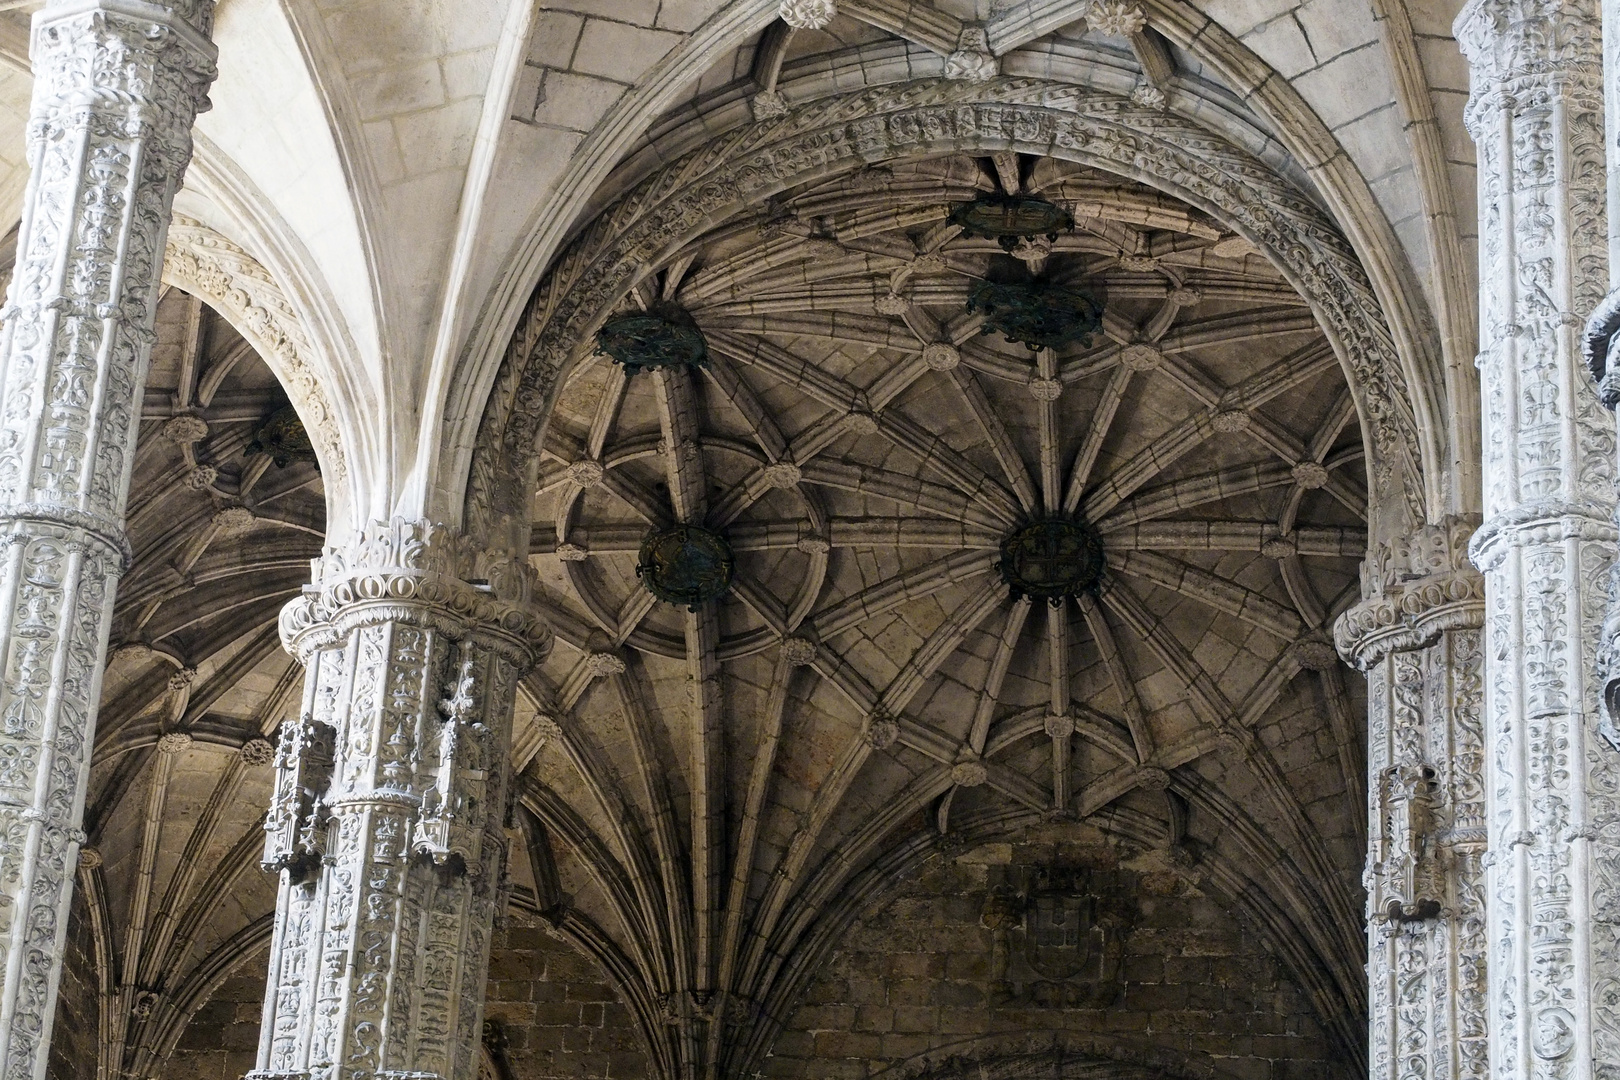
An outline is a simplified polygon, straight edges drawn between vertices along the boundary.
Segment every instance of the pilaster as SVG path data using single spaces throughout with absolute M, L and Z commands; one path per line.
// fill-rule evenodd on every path
M 0 347 L 0 1074 L 7 1080 L 40 1080 L 44 1075 L 69 906 L 115 583 L 128 558 L 124 513 L 171 204 L 191 155 L 191 128 L 214 76 L 211 0 L 146 3 L 135 0 L 54 0 L 34 17 L 32 52 L 35 78 L 27 147 L 31 168 Z
M 1580 318 L 1601 300 L 1608 276 L 1600 32 L 1597 0 L 1471 0 L 1456 22 L 1456 35 L 1471 65 L 1472 94 L 1464 117 L 1478 148 L 1481 350 L 1485 521 L 1470 548 L 1485 581 L 1486 894 L 1491 1074 L 1504 1080 L 1601 1077 L 1620 1060 L 1620 915 L 1616 892 L 1620 831 L 1613 753 L 1602 742 L 1595 664 L 1607 580 L 1615 549 L 1615 429 L 1580 361 Z
M 1483 579 L 1467 562 L 1466 546 L 1476 520 L 1455 517 L 1371 554 L 1364 569 L 1364 601 L 1341 616 L 1334 630 L 1341 655 L 1368 676 L 1368 852 L 1364 883 L 1368 891 L 1368 934 L 1371 1074 L 1375 1077 L 1421 1076 L 1436 1080 L 1473 1080 L 1487 1076 L 1486 951 L 1482 859 L 1485 849 L 1481 628 L 1484 620 Z
M 369 527 L 352 548 L 330 551 L 314 564 L 314 584 L 281 613 L 282 642 L 307 666 L 302 716 L 282 729 L 263 862 L 281 878 L 256 1078 L 400 1077 L 474 1080 L 492 926 L 503 899 L 507 839 L 512 705 L 517 681 L 549 648 L 549 632 L 528 609 L 534 574 L 523 559 L 489 556 L 446 527 L 397 519 Z

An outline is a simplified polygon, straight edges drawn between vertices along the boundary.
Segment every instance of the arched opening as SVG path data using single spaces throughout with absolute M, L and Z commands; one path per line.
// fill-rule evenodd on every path
M 781 1068 L 778 1039 L 800 1039 L 799 1067 L 820 1059 L 795 1013 L 857 927 L 892 916 L 896 883 L 1004 865 L 957 929 L 996 953 L 985 907 L 1027 942 L 1058 908 L 1095 911 L 1115 874 L 1139 913 L 1146 879 L 1195 890 L 1271 960 L 1310 1031 L 1277 1056 L 1350 1075 L 1366 1054 L 1360 872 L 1365 844 L 1361 682 L 1338 664 L 1324 630 L 1359 594 L 1356 569 L 1370 537 L 1422 516 L 1411 412 L 1364 276 L 1329 223 L 1279 175 L 1232 145 L 1121 98 L 1048 85 L 929 83 L 821 99 L 625 185 L 554 266 L 514 343 L 477 453 L 468 518 L 507 540 L 529 534 L 559 640 L 517 721 L 530 805 L 551 842 L 562 931 L 616 972 L 660 1070 L 672 1076 L 705 1059 L 727 1074 Z M 1197 1023 L 1250 1025 L 1233 999 L 1134 1034 L 1108 1028 L 1138 1003 L 1188 990 L 1122 975 L 1110 992 L 1033 977 L 1000 1000 L 982 993 L 968 1022 L 935 1000 L 915 1037 L 937 1048 L 959 1020 L 982 1032 L 1069 1030 L 1141 1050 L 1215 1034 Z M 1092 332 L 1032 350 L 985 326 L 985 286 L 1025 279 L 1083 294 L 1101 310 Z M 1073 213 L 1076 230 L 1009 246 L 963 232 L 951 214 L 975 199 L 1021 194 Z M 1100 544 L 1102 571 L 1046 605 L 1027 585 L 1069 556 L 1027 529 L 1057 519 Z M 723 593 L 689 611 L 646 588 L 665 537 L 686 529 L 669 565 L 695 570 L 731 559 Z M 674 328 L 700 331 L 707 359 L 688 367 L 649 346 L 638 374 L 597 351 Z M 850 1056 L 899 1064 L 918 1049 L 873 1031 Z

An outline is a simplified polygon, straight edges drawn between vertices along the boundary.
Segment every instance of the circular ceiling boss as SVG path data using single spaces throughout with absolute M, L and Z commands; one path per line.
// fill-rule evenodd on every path
M 634 375 L 642 370 L 685 366 L 704 367 L 707 363 L 706 339 L 690 314 L 674 304 L 660 302 L 647 310 L 620 315 L 609 320 L 597 333 L 598 348 L 624 367 L 627 375 Z
M 954 206 L 949 216 L 950 223 L 959 226 L 966 237 L 978 236 L 995 239 L 1005 251 L 1012 252 L 1020 240 L 1042 236 L 1055 243 L 1060 233 L 1074 231 L 1075 219 L 1069 211 L 1049 201 L 1031 196 L 994 193 Z
M 735 562 L 729 543 L 719 534 L 691 524 L 650 532 L 641 545 L 636 573 L 645 587 L 660 600 L 696 611 L 704 604 L 719 598 L 728 591 L 735 571 Z
M 1009 534 L 1001 543 L 997 568 L 1015 600 L 1025 597 L 1044 599 L 1056 605 L 1065 597 L 1077 597 L 1093 588 L 1100 579 L 1104 565 L 1102 543 L 1096 531 L 1083 521 L 1073 518 L 1050 518 L 1030 523 Z
M 1008 341 L 1025 344 L 1031 350 L 1046 348 L 1056 349 L 1074 342 L 1086 343 L 1102 324 L 1103 307 L 1091 296 L 1044 282 L 1003 283 L 984 281 L 974 287 L 967 304 L 968 312 L 984 315 L 980 333 L 1000 332 Z

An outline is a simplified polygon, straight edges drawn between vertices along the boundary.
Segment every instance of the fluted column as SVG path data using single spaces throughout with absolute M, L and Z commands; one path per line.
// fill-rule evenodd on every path
M 1580 358 L 1580 326 L 1608 287 L 1600 33 L 1597 0 L 1471 0 L 1457 20 L 1455 33 L 1471 65 L 1472 94 L 1464 117 L 1478 149 L 1481 348 L 1485 522 L 1470 547 L 1486 591 L 1485 708 L 1488 852 L 1486 862 L 1491 1064 L 1500 1080 L 1607 1077 L 1620 1059 L 1619 821 L 1615 797 L 1620 760 L 1601 738 L 1595 659 L 1615 538 L 1615 421 L 1604 412 Z
M 213 78 L 212 1 L 54 0 L 34 17 L 34 92 L 26 146 L 31 167 L 0 351 L 0 873 L 0 1075 L 6 1080 L 43 1078 L 65 934 L 115 582 L 129 556 L 122 528 L 171 204 L 191 155 L 191 128 Z
M 1482 859 L 1486 847 L 1482 710 L 1483 581 L 1465 557 L 1475 520 L 1450 519 L 1392 547 L 1380 546 L 1365 564 L 1364 601 L 1339 618 L 1335 639 L 1345 659 L 1368 675 L 1368 852 L 1364 883 L 1367 888 L 1371 1075 L 1380 1080 L 1415 1077 L 1437 1080 L 1482 1080 L 1487 1074 L 1485 915 Z
M 549 647 L 548 631 L 528 609 L 533 573 L 523 558 L 490 557 L 447 528 L 398 519 L 369 528 L 354 546 L 316 560 L 313 585 L 281 613 L 282 641 L 307 667 L 301 718 L 283 726 L 276 762 L 276 785 L 266 828 L 265 864 L 281 878 L 256 1078 L 409 1077 L 413 1080 L 474 1080 L 492 924 L 502 905 L 507 844 L 512 706 L 517 680 Z

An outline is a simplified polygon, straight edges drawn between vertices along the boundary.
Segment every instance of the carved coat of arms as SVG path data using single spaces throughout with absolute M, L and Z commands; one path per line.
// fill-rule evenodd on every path
M 1130 910 L 1116 873 L 1078 869 L 1045 869 L 1032 874 L 1021 889 L 1005 887 L 992 893 L 984 908 L 982 923 L 995 932 L 992 994 L 1000 1002 L 1064 1008 L 1104 1008 L 1115 1003 L 1123 986 L 1123 963 Z

